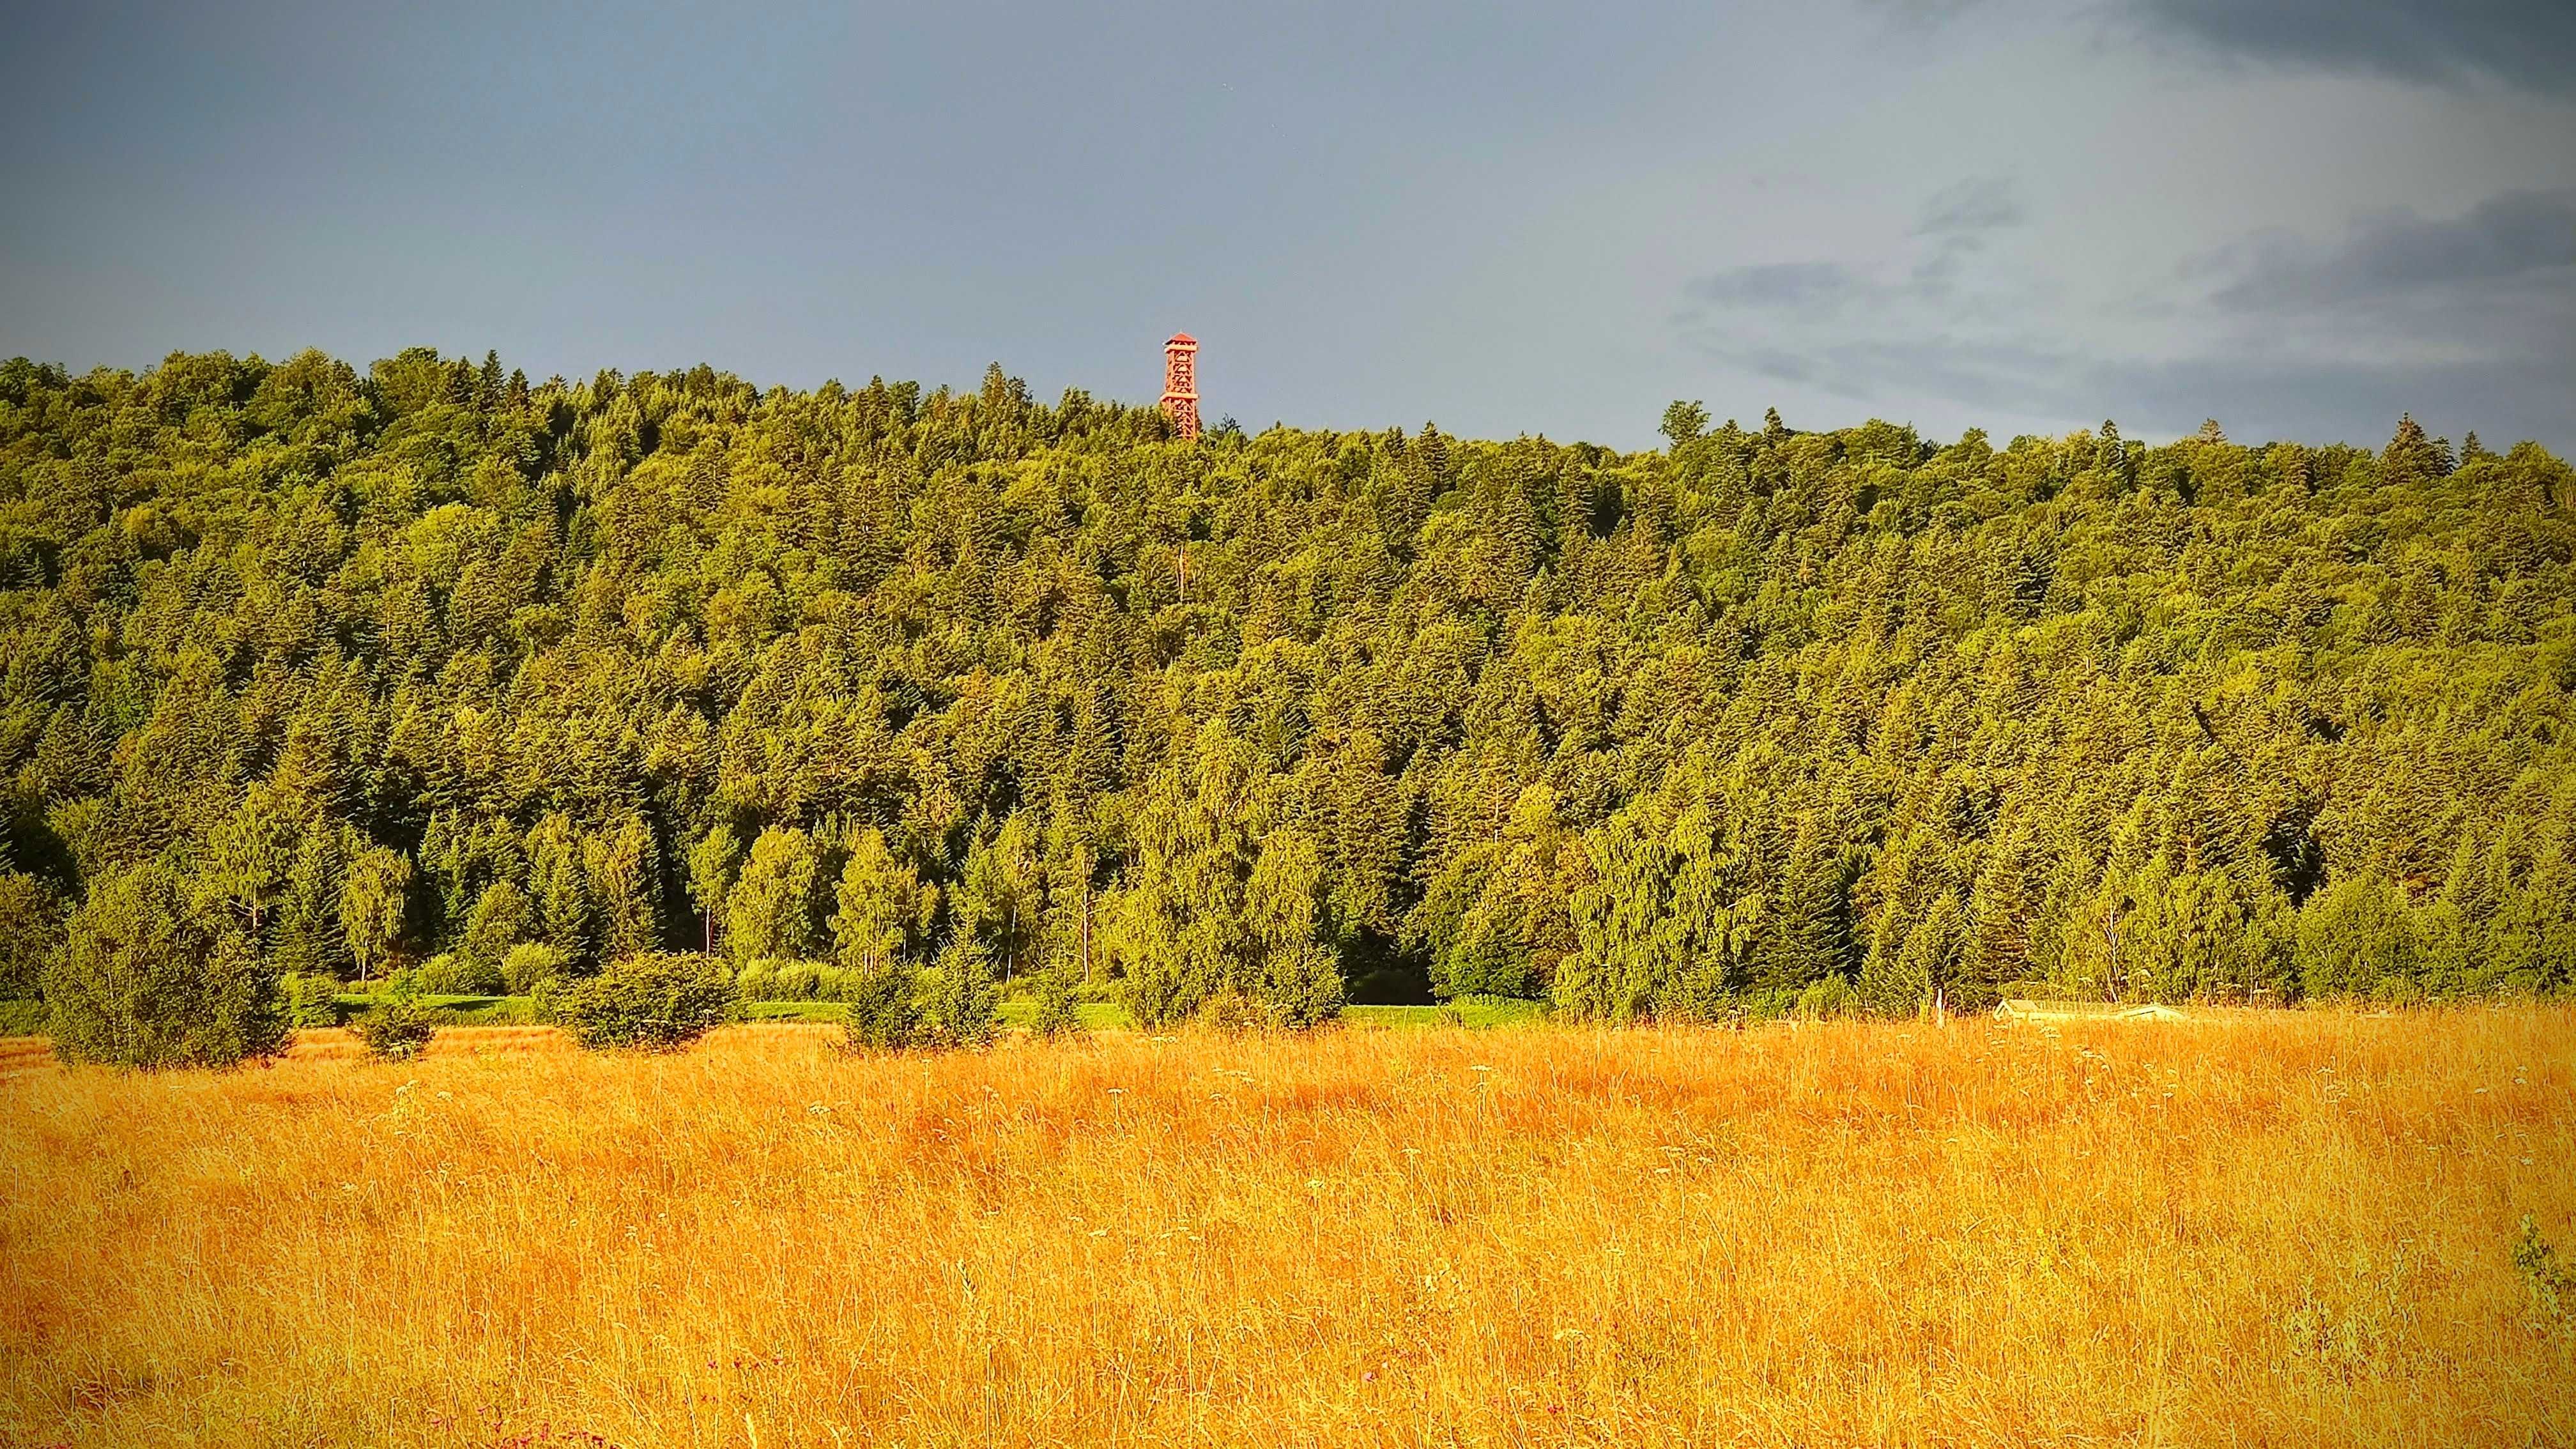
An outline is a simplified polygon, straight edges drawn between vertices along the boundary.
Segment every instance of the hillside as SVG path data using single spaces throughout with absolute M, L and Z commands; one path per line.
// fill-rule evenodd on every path
M 1155 1024 L 1230 986 L 1302 1021 L 1354 999 L 1543 994 L 1574 1015 L 1707 1017 L 1839 1004 L 1976 1006 L 2017 980 L 2121 998 L 2431 996 L 2563 990 L 2576 952 L 2576 474 L 2538 447 L 2453 449 L 2406 423 L 2381 452 L 2199 437 L 2152 449 L 2100 434 L 1941 444 L 1887 423 L 1823 433 L 1717 427 L 1676 404 L 1668 451 L 1284 429 L 1171 442 L 1160 415 L 1071 394 L 1047 407 L 996 368 L 974 395 L 888 384 L 767 391 L 708 369 L 544 384 L 417 350 L 371 366 L 178 355 L 144 376 L 0 365 L 0 774 L 9 791 L 0 912 L 8 994 L 29 995 L 66 933 L 154 939 L 207 968 L 359 975 L 434 956 L 459 981 L 710 942 L 740 962 L 987 957 L 1001 975 L 1087 974 Z

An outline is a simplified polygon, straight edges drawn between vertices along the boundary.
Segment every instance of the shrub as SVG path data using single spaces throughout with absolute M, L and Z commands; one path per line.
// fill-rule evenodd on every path
M 811 1001 L 818 998 L 823 984 L 821 971 L 811 963 L 791 962 L 778 968 L 775 975 L 775 996 L 769 999 L 785 1001 Z
M 2510 1257 L 2524 1283 L 2534 1323 L 2550 1328 L 2564 1323 L 2569 1316 L 2571 1300 L 2576 1300 L 2576 1269 L 2560 1261 L 2555 1247 L 2539 1233 L 2534 1219 L 2528 1213 L 2521 1218 L 2519 1240 Z
M 756 1002 L 777 1000 L 777 978 L 775 970 L 766 962 L 755 961 L 743 966 L 734 979 L 739 999 L 746 1002 Z
M 1345 988 L 1336 957 L 1329 950 L 1308 941 L 1272 951 L 1265 1000 L 1280 1025 L 1293 1029 L 1309 1028 L 1339 1016 L 1346 1002 Z
M 676 1051 L 734 1015 L 739 998 L 720 962 L 693 953 L 647 953 L 626 957 L 594 976 L 561 987 L 553 994 L 555 1015 L 585 1047 Z
M 14 872 L 0 872 L 0 1000 L 31 999 L 39 995 L 43 968 L 60 944 L 63 936 L 63 917 L 52 892 L 33 876 Z
M 988 951 L 979 943 L 966 938 L 953 941 L 939 954 L 925 1004 L 923 1038 L 931 1044 L 950 1047 L 984 1046 L 993 1039 L 998 998 Z
M 1072 972 L 1060 966 L 1041 971 L 1036 983 L 1035 1002 L 1036 1010 L 1031 1029 L 1033 1035 L 1044 1040 L 1053 1040 L 1082 1034 L 1084 1029 L 1077 1012 L 1078 996 Z
M 1226 1035 L 1233 1036 L 1271 1028 L 1278 1022 L 1274 1011 L 1229 987 L 1212 994 L 1200 1007 L 1196 1018 L 1202 1025 Z
M 1746 1004 L 1730 985 L 1722 965 L 1713 963 L 1688 967 L 1673 974 L 1655 1000 L 1654 1014 L 1659 1020 L 1711 1024 L 1739 1021 L 1746 1015 Z
M 1796 1015 L 1810 1019 L 1827 1019 L 1855 1014 L 1861 1005 L 1860 999 L 1846 978 L 1838 974 L 1830 974 L 1806 987 L 1797 998 Z
M 919 986 L 918 972 L 898 959 L 890 959 L 873 967 L 843 973 L 840 995 L 847 1007 L 846 1044 L 854 1050 L 900 1051 L 920 1039 L 922 1015 L 917 998 Z
M 564 981 L 569 974 L 569 958 L 565 952 L 554 946 L 541 943 L 523 943 L 511 948 L 502 961 L 499 976 L 510 995 L 535 995 L 548 984 Z
M 191 912 L 178 875 L 164 866 L 150 865 L 98 881 L 69 922 L 67 944 L 48 966 L 43 978 L 57 1053 L 68 1062 L 97 1062 L 138 1068 L 228 1064 L 279 1049 L 288 1029 L 280 1004 L 277 977 L 239 933 L 218 931 Z
M 352 1028 L 373 1055 L 384 1060 L 406 1060 L 416 1056 L 433 1036 L 434 1024 L 426 1008 L 419 1003 L 420 985 L 417 972 L 397 972 L 388 992 L 373 1009 L 357 1018 Z
M 335 978 L 316 973 L 298 973 L 283 977 L 282 1010 L 289 1026 L 300 1029 L 336 1027 L 340 1021 L 337 1000 L 340 985 Z
M 462 954 L 442 953 L 422 965 L 419 970 L 418 983 L 424 995 L 487 996 L 503 994 L 507 988 L 507 973 L 503 967 Z M 546 947 L 516 949 L 546 951 Z

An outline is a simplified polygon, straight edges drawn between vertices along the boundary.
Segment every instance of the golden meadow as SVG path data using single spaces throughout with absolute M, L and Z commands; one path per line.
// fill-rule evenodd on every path
M 145 1075 L 63 1069 L 25 1049 L 0 1067 L 0 1443 L 228 1445 L 1855 1444 L 2562 1444 L 2576 1441 L 2576 1334 L 2513 1259 L 2525 1215 L 2564 1252 L 2576 1230 L 2574 1011 L 2552 1008 L 2242 1014 L 2177 1024 L 1829 1023 L 1722 1029 L 1329 1030 L 1301 1037 L 1126 1034 L 934 1056 L 851 1057 L 820 1027 L 736 1026 L 677 1056 L 584 1055 L 543 1029 L 446 1031 L 419 1061 L 383 1064 L 320 1032 L 268 1067 Z

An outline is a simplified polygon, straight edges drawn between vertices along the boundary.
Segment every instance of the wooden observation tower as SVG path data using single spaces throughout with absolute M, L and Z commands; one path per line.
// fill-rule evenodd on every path
M 1162 410 L 1170 417 L 1183 441 L 1195 441 L 1200 433 L 1198 394 L 1195 387 L 1195 358 L 1198 347 L 1196 340 L 1186 333 L 1177 333 L 1166 342 L 1166 384 L 1161 400 Z

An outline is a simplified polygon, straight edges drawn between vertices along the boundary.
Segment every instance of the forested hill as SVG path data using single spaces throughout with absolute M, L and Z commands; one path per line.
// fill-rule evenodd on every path
M 147 375 L 0 366 L 0 777 L 10 790 L 0 903 L 10 988 L 23 995 L 66 934 L 198 930 L 226 959 L 349 976 L 431 958 L 455 981 L 705 944 L 747 964 L 988 958 L 1009 975 L 1083 971 L 1157 1023 L 1230 985 L 1296 1019 L 1406 993 L 1547 995 L 1577 1014 L 1715 1016 L 1845 1000 L 1901 1012 L 2039 978 L 2109 997 L 2432 995 L 2564 989 L 2576 943 L 2576 476 L 2535 444 L 2500 454 L 2402 425 L 2384 450 L 2231 442 L 2218 431 L 2152 449 L 2099 434 L 1940 444 L 1886 423 L 1826 433 L 1718 427 L 1676 404 L 1666 451 L 1280 429 L 1176 442 L 1158 414 L 1069 394 L 1050 408 L 996 369 L 974 395 L 896 385 L 765 391 L 709 369 L 544 384 L 416 350 L 361 372 L 326 357 L 175 356 Z

